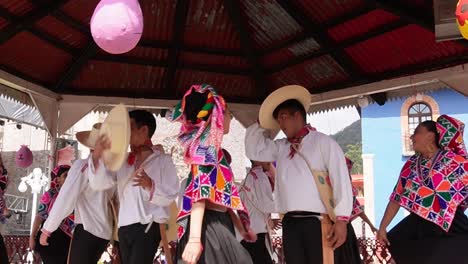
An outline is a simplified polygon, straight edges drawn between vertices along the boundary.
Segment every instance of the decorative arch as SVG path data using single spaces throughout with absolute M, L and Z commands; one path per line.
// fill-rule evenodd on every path
M 428 105 L 430 107 L 432 114 L 432 120 L 436 120 L 440 115 L 440 111 L 439 106 L 435 99 L 430 96 L 423 94 L 418 94 L 408 98 L 403 102 L 400 115 L 401 117 L 401 131 L 402 137 L 403 155 L 408 156 L 414 155 L 414 151 L 411 144 L 410 137 L 409 116 L 408 114 L 411 107 L 416 104 L 421 103 Z

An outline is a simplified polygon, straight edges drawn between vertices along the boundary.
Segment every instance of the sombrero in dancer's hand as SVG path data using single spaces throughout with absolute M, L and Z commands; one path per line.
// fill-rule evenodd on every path
M 95 145 L 95 143 L 97 140 L 99 136 L 99 131 L 101 127 L 101 123 L 97 123 L 95 124 L 94 124 L 91 131 L 81 131 L 76 133 L 76 137 L 79 143 L 80 143 L 90 149 L 94 149 Z
M 109 113 L 105 120 L 102 124 L 99 135 L 106 135 L 109 139 L 111 144 L 110 148 L 104 151 L 102 155 L 102 159 L 107 169 L 111 171 L 117 171 L 123 164 L 127 158 L 128 152 L 128 148 L 130 140 L 130 121 L 128 112 L 125 106 L 120 104 L 112 109 Z
M 308 90 L 302 86 L 296 85 L 289 85 L 280 88 L 271 93 L 264 101 L 261 106 L 259 113 L 259 120 L 260 124 L 263 128 L 277 131 L 280 130 L 278 122 L 274 119 L 273 114 L 274 110 L 282 103 L 286 101 L 291 99 L 295 99 L 299 101 L 304 107 L 307 113 L 310 106 L 311 100 L 311 96 Z

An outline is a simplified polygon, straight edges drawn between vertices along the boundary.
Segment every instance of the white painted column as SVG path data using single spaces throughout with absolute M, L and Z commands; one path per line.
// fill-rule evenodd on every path
M 364 196 L 365 202 L 364 206 L 365 212 L 368 217 L 372 223 L 376 226 L 379 224 L 375 222 L 375 202 L 374 204 L 375 197 L 374 188 L 375 190 L 374 181 L 374 154 L 362 154 L 363 164 L 363 176 Z M 370 228 L 366 228 L 366 236 L 372 236 L 372 233 L 370 232 Z

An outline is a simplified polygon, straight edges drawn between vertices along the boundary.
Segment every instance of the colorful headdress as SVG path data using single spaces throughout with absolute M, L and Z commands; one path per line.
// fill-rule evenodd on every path
M 58 177 L 66 171 L 67 171 L 71 168 L 70 167 L 69 165 L 59 165 L 54 168 L 51 173 L 51 179 L 53 180 Z
M 212 86 L 205 84 L 200 85 L 192 85 L 183 98 L 176 106 L 170 119 L 173 121 L 180 121 L 182 124 L 178 138 L 180 142 L 185 149 L 184 156 L 185 162 L 189 164 L 208 165 L 216 165 L 218 152 L 220 149 L 224 132 L 223 125 L 224 117 L 224 113 L 226 106 L 224 99 L 220 96 Z M 197 122 L 193 123 L 183 114 L 186 106 L 186 100 L 187 96 L 195 92 L 200 93 L 208 93 L 206 102 L 197 115 Z
M 437 128 L 439 135 L 439 143 L 442 148 L 448 149 L 454 152 L 456 154 L 468 158 L 468 154 L 463 140 L 464 128 L 465 126 L 463 122 L 452 117 L 445 115 L 441 115 L 437 120 Z
M 70 166 L 68 165 L 59 165 L 54 168 L 51 173 L 51 178 L 50 187 L 51 189 L 55 189 L 60 186 L 58 186 L 58 182 L 57 180 L 59 176 L 70 169 Z

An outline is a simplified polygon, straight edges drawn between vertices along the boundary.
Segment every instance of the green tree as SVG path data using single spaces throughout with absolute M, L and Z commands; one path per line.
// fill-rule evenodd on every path
M 355 163 L 351 172 L 353 174 L 362 174 L 363 172 L 362 152 L 362 146 L 361 142 L 356 144 L 351 144 L 347 145 L 347 149 L 345 153 L 346 157 L 347 157 Z

